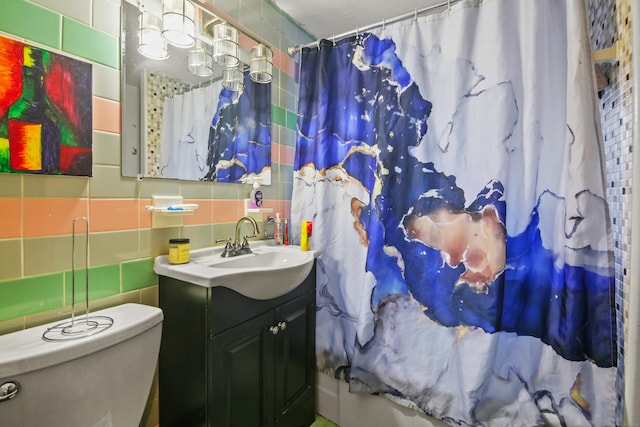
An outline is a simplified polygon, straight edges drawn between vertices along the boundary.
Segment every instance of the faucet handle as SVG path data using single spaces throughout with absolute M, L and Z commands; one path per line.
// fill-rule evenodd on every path
M 216 243 L 220 243 L 221 242 L 226 241 L 225 247 L 222 253 L 221 252 L 221 257 L 229 257 L 235 255 L 235 251 L 236 251 L 235 245 L 232 244 L 232 239 L 230 238 L 226 238 L 224 239 L 218 239 L 217 238 Z
M 238 254 L 248 254 L 252 253 L 252 251 L 249 246 L 249 243 L 247 239 L 255 236 L 249 236 L 245 235 L 242 242 L 241 247 L 237 248 Z

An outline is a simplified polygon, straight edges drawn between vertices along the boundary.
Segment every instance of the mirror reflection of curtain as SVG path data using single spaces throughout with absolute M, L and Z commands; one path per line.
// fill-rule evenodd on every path
M 249 78 L 248 72 L 244 72 L 244 90 L 240 92 L 234 92 L 223 88 L 219 95 L 217 110 L 212 122 L 209 137 L 209 150 L 207 159 L 208 171 L 204 179 L 219 182 L 240 182 L 251 183 L 257 180 L 263 184 L 270 184 L 271 180 L 271 84 L 262 84 L 254 82 Z
M 146 71 L 142 81 L 143 91 L 142 104 L 144 137 L 143 176 L 191 180 L 202 180 L 220 182 L 251 183 L 258 180 L 265 185 L 271 184 L 271 84 L 254 83 L 245 72 L 244 90 L 236 92 L 223 88 L 220 79 L 194 86 L 171 76 L 156 72 Z
M 161 177 L 194 180 L 201 180 L 205 175 L 210 125 L 215 113 L 222 82 L 218 81 L 203 87 L 197 87 L 184 93 L 171 97 L 166 97 L 164 101 L 160 138 L 161 160 Z

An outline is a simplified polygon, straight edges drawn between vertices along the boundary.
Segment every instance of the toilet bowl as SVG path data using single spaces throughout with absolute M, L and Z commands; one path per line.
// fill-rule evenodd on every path
M 60 321 L 0 336 L 0 427 L 137 427 L 141 419 L 153 380 L 160 345 L 163 316 L 161 309 L 139 304 L 125 304 L 88 314 L 92 326 L 87 328 L 79 323 L 56 336 L 60 329 Z M 88 329 L 87 334 L 77 334 L 75 329 Z M 99 326 L 105 318 L 111 321 Z M 82 315 L 73 319 L 81 320 L 86 317 Z

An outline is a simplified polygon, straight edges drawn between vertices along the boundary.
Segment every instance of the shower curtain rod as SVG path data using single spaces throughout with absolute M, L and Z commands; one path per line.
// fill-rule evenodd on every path
M 333 41 L 346 37 L 359 34 L 360 32 L 364 32 L 375 28 L 382 27 L 389 24 L 404 20 L 411 17 L 417 18 L 418 16 L 431 11 L 445 7 L 450 8 L 451 5 L 459 1 L 460 0 L 450 0 L 446 1 L 441 1 L 440 3 L 423 8 L 414 10 L 414 12 L 410 12 L 374 23 L 361 28 L 358 28 L 336 35 L 331 36 Z M 287 52 L 291 56 L 300 51 L 304 48 L 311 47 L 318 44 L 321 39 L 316 39 L 318 40 L 306 44 L 288 47 Z

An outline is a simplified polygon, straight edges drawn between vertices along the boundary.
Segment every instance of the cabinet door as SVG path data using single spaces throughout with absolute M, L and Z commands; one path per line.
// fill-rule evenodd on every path
M 280 331 L 276 337 L 275 366 L 275 397 L 276 425 L 281 426 L 308 426 L 313 423 L 315 415 L 315 400 L 314 396 L 315 380 L 315 310 L 313 294 L 306 294 L 276 309 L 276 323 L 279 327 Z
M 274 419 L 273 402 L 273 336 L 268 327 L 274 323 L 274 312 L 270 311 L 213 337 L 210 342 L 211 348 L 209 364 L 209 382 L 211 394 L 208 398 L 210 411 L 209 416 L 209 426 L 222 427 L 267 427 L 272 425 Z

